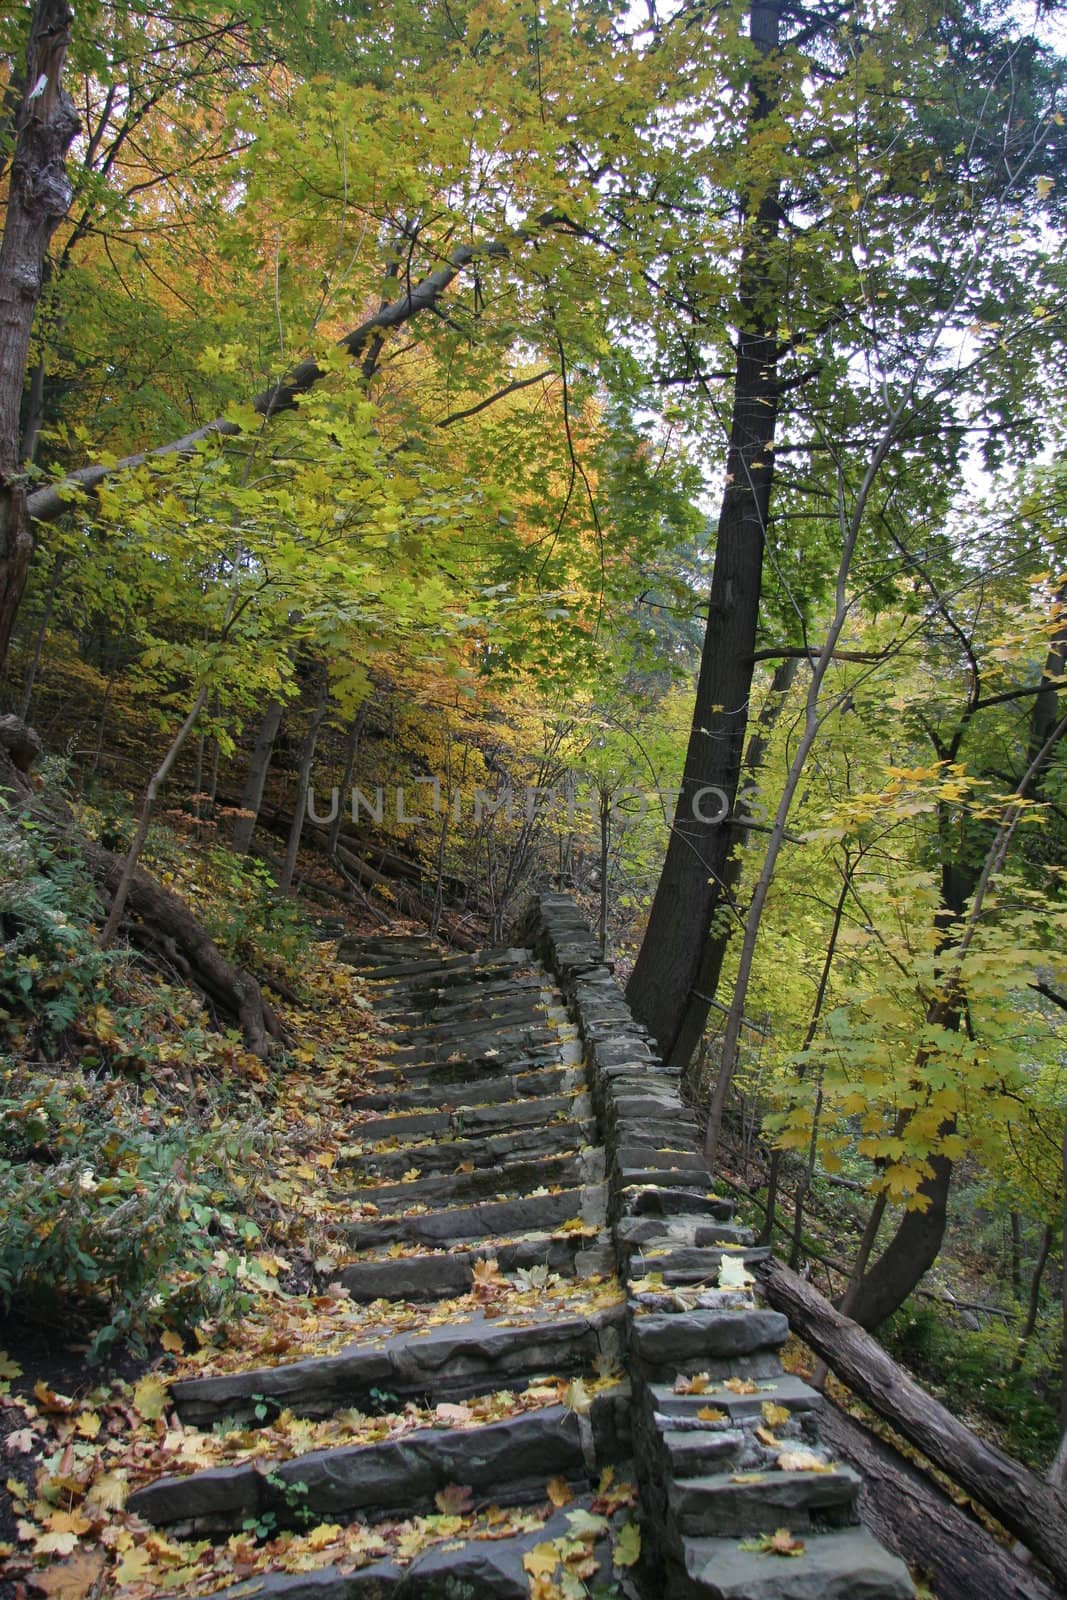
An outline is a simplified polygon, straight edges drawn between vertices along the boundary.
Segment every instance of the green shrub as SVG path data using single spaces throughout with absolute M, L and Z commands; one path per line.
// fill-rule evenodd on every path
M 98 1325 L 91 1352 L 93 1359 L 121 1338 L 140 1348 L 149 1332 L 164 1325 L 186 1329 L 209 1312 L 217 1313 L 236 1300 L 238 1253 L 259 1235 L 254 1222 L 242 1215 L 244 1179 L 240 1174 L 257 1144 L 259 1130 L 233 1122 L 207 1127 L 153 1104 L 154 1095 L 69 1073 L 62 1079 L 9 1064 L 0 1068 L 0 1303 L 42 1317 L 59 1315 L 66 1301 L 84 1305 Z
M 888 1349 L 928 1384 L 935 1387 L 953 1410 L 992 1422 L 1006 1451 L 1037 1468 L 1043 1468 L 1053 1456 L 1059 1439 L 1056 1403 L 1052 1386 L 1056 1373 L 1035 1373 L 1032 1356 L 1017 1373 L 1010 1370 L 1017 1347 L 1018 1328 L 999 1319 L 995 1325 L 978 1331 L 967 1330 L 933 1305 L 908 1303 L 879 1333 Z

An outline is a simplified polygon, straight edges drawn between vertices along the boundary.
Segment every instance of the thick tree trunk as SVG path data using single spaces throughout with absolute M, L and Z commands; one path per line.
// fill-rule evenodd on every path
M 785 704 L 799 664 L 798 658 L 792 655 L 779 663 L 773 675 L 767 697 L 747 746 L 734 814 L 729 851 L 722 877 L 720 900 L 724 907 L 734 905 L 744 862 L 744 846 L 751 842 L 752 834 L 745 824 L 752 821 L 759 776 L 773 729 Z M 728 946 L 739 924 L 739 916 L 721 915 L 714 923 L 705 942 L 694 992 L 686 1008 L 673 1050 L 676 1062 L 691 1061 L 705 1029 L 709 1007 L 706 997 L 715 998 Z
M 977 1437 L 903 1371 L 869 1334 L 834 1308 L 813 1287 L 774 1259 L 759 1268 L 760 1283 L 769 1302 L 788 1316 L 792 1328 L 844 1382 L 981 1505 L 985 1507 L 1062 1581 L 1067 1583 L 1067 1500 L 1023 1465 Z
M 776 370 L 778 351 L 771 252 L 781 224 L 777 187 L 772 183 L 756 204 L 742 251 L 739 283 L 740 323 L 725 486 L 719 517 L 707 622 L 690 737 L 671 837 L 644 939 L 626 993 L 635 1015 L 650 1029 L 666 1058 L 681 1066 L 681 1029 L 689 1011 L 684 1047 L 689 1053 L 705 1022 L 708 1006 L 696 991 L 713 915 L 722 902 L 734 832 L 723 820 L 723 807 L 732 812 L 742 766 L 756 643 L 764 547 L 773 475 L 773 445 L 779 402 Z M 768 89 L 766 60 L 778 49 L 782 0 L 752 0 L 750 32 L 759 59 L 750 85 L 752 133 L 773 113 L 775 101 Z
M 73 13 L 66 0 L 37 0 L 30 25 L 25 92 L 16 117 L 16 144 L 10 172 L 3 236 L 0 246 L 0 669 L 4 665 L 30 566 L 34 542 L 22 464 L 21 409 L 32 327 L 43 284 L 45 255 L 54 230 L 67 211 L 72 193 L 65 166 L 68 148 L 80 124 L 73 102 L 62 86 L 61 79 Z
M 820 1414 L 820 1436 L 836 1455 L 856 1468 L 863 1480 L 860 1503 L 863 1520 L 879 1540 L 911 1566 L 929 1575 L 937 1600 L 1060 1600 L 1061 1592 L 1050 1587 L 1011 1555 L 975 1517 L 956 1504 L 929 1475 L 837 1406 L 829 1403 Z
M 261 807 L 266 779 L 274 746 L 280 726 L 283 712 L 282 701 L 272 700 L 268 705 L 258 729 L 240 801 L 240 813 L 235 819 L 233 833 L 233 849 L 240 854 L 245 854 L 249 849 Z

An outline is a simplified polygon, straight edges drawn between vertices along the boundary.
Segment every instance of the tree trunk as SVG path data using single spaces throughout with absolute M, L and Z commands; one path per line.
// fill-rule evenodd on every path
M 820 1413 L 819 1423 L 821 1440 L 862 1475 L 863 1482 L 860 1504 L 863 1521 L 883 1544 L 914 1568 L 928 1574 L 938 1600 L 1060 1600 L 1060 1590 L 1055 1591 L 1015 1559 L 972 1514 L 954 1502 L 932 1478 L 876 1434 L 833 1404 L 827 1404 Z
M 835 1309 L 812 1286 L 773 1259 L 758 1268 L 761 1286 L 771 1304 L 788 1316 L 792 1328 L 852 1390 L 997 1519 L 1046 1565 L 1060 1582 L 1067 1582 L 1067 1501 L 1057 1491 L 1017 1461 L 977 1437 L 903 1371 L 870 1335 Z
M 279 700 L 272 700 L 265 711 L 258 730 L 240 800 L 240 814 L 235 818 L 233 832 L 233 849 L 239 854 L 246 854 L 249 849 L 261 807 L 267 773 L 283 713 L 283 703 Z
M 32 327 L 43 284 L 45 255 L 53 233 L 69 207 L 72 191 L 65 165 L 68 148 L 80 124 L 73 102 L 62 86 L 61 78 L 73 15 L 67 0 L 37 0 L 32 16 L 27 54 L 26 87 L 16 120 L 16 144 L 10 171 L 3 236 L 0 246 L 0 669 L 5 663 L 32 556 L 34 539 L 22 466 L 21 409 Z
M 796 674 L 799 658 L 792 655 L 778 664 L 768 688 L 767 697 L 747 746 L 732 824 L 728 824 L 733 837 L 724 871 L 720 898 L 723 905 L 733 907 L 744 864 L 744 847 L 753 836 L 743 824 L 752 819 L 754 796 L 771 733 L 780 715 Z M 690 1062 L 705 1030 L 710 1001 L 715 998 L 727 950 L 738 925 L 738 917 L 722 915 L 715 920 L 705 943 L 697 980 L 674 1045 L 674 1060 Z
M 302 747 L 298 771 L 296 800 L 288 838 L 286 852 L 279 880 L 279 891 L 287 896 L 291 889 L 304 825 L 311 772 L 317 741 L 329 700 L 328 678 L 323 668 L 319 691 Z
M 147 835 L 157 798 L 173 767 L 206 702 L 208 690 L 202 686 L 193 705 L 173 739 L 162 761 L 147 784 L 135 834 L 124 859 L 122 871 L 113 887 L 112 905 L 98 940 L 100 947 L 106 949 L 113 939 L 123 915 L 128 895 L 133 884 L 135 872 Z
M 1051 1246 L 1052 1228 L 1049 1224 L 1044 1229 L 1031 1281 L 1026 1317 L 1018 1348 L 1011 1364 L 1011 1372 L 1015 1373 L 1020 1370 L 1024 1361 L 1029 1343 L 1036 1327 L 1040 1304 L 1040 1289 Z
M 84 837 L 69 806 L 60 798 L 39 799 L 27 775 L 41 748 L 38 736 L 15 716 L 0 717 L 0 797 L 71 839 L 107 895 L 115 895 L 124 881 L 130 942 L 156 957 L 162 956 L 170 969 L 178 971 L 227 1020 L 239 1024 L 247 1047 L 265 1060 L 271 1052 L 271 1041 L 282 1037 L 281 1025 L 252 975 L 229 962 L 182 900 L 140 868 L 127 875 L 127 860 Z
M 361 703 L 351 725 L 346 746 L 344 767 L 339 788 L 339 797 L 337 813 L 330 825 L 326 852 L 331 858 L 336 851 L 346 812 L 346 801 L 352 782 L 356 758 L 370 702 L 369 694 Z
M 745 202 L 750 224 L 742 249 L 738 290 L 740 308 L 737 359 L 724 492 L 719 516 L 706 631 L 689 742 L 670 841 L 642 945 L 626 991 L 635 1016 L 648 1027 L 666 1058 L 681 1067 L 681 1027 L 691 1005 L 684 1043 L 689 1053 L 705 1022 L 708 1008 L 695 994 L 713 916 L 722 899 L 734 833 L 724 822 L 722 808 L 733 809 L 741 770 L 754 665 L 764 546 L 773 477 L 773 448 L 779 401 L 777 381 L 778 348 L 771 253 L 781 225 L 777 185 L 772 182 L 752 212 L 750 199 Z M 751 136 L 773 113 L 777 101 L 768 89 L 766 61 L 779 46 L 782 0 L 752 0 L 749 29 L 758 58 L 749 87 Z

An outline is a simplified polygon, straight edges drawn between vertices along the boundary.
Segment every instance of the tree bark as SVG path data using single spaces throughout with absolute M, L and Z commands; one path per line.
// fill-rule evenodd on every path
M 1051 1225 L 1047 1225 L 1043 1232 L 1037 1259 L 1031 1280 L 1026 1318 L 1016 1354 L 1013 1358 L 1010 1371 L 1014 1373 L 1020 1370 L 1025 1359 L 1027 1348 L 1035 1330 L 1039 1313 L 1041 1284 L 1051 1247 L 1052 1235 Z
M 720 790 L 728 812 L 732 811 L 741 771 L 754 664 L 765 538 L 773 477 L 773 446 L 779 403 L 777 379 L 778 346 L 771 253 L 780 228 L 778 187 L 773 181 L 756 202 L 744 200 L 749 220 L 739 271 L 740 322 L 725 485 L 719 516 L 707 622 L 689 742 L 670 841 L 645 934 L 626 992 L 635 1016 L 648 1027 L 667 1060 L 684 1067 L 706 1019 L 708 1004 L 697 997 L 701 964 L 714 914 L 722 902 L 734 832 L 724 821 L 721 804 L 703 791 Z M 749 130 L 753 136 L 776 108 L 766 63 L 779 46 L 782 0 L 752 0 L 749 32 L 758 57 L 750 84 Z M 684 1043 L 680 1032 L 689 1012 Z
M 819 1418 L 821 1440 L 863 1476 L 860 1505 L 863 1521 L 883 1544 L 913 1567 L 929 1575 L 938 1600 L 1059 1600 L 1061 1591 L 1053 1589 L 1013 1557 L 973 1515 L 953 1501 L 934 1479 L 877 1435 L 834 1404 L 826 1404 Z
M 319 734 L 329 700 L 328 678 L 323 668 L 320 685 L 312 715 L 302 746 L 298 770 L 296 799 L 282 868 L 279 880 L 279 891 L 287 896 L 291 889 L 303 830 L 312 765 Z
M 869 1334 L 834 1308 L 812 1286 L 773 1259 L 758 1268 L 761 1286 L 769 1302 L 788 1316 L 792 1328 L 854 1392 L 994 1516 L 1041 1560 L 1060 1582 L 1067 1582 L 1067 1501 L 1056 1490 L 1017 1461 L 977 1437 L 903 1371 Z
M 16 143 L 10 171 L 5 221 L 0 249 L 0 669 L 5 663 L 32 556 L 34 540 L 22 463 L 21 409 L 33 321 L 43 286 L 45 257 L 52 234 L 67 211 L 73 193 L 65 165 L 69 146 L 80 124 L 73 102 L 62 86 L 62 73 L 73 13 L 67 0 L 37 0 L 32 16 L 27 53 L 26 86 L 16 118 Z
M 280 700 L 272 700 L 268 705 L 258 729 L 240 801 L 240 814 L 235 818 L 233 832 L 233 849 L 240 854 L 246 854 L 250 846 L 262 802 L 265 784 L 275 741 L 281 724 L 283 705 Z

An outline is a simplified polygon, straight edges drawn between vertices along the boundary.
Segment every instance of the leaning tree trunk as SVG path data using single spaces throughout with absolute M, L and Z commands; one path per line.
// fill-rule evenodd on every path
M 770 1303 L 788 1316 L 791 1327 L 844 1382 L 981 1505 L 985 1507 L 1062 1581 L 1067 1581 L 1067 1500 L 1023 1465 L 971 1432 L 895 1363 L 877 1341 L 833 1307 L 809 1284 L 774 1259 L 759 1267 L 760 1284 Z
M 672 832 L 645 936 L 626 991 L 633 1011 L 652 1033 L 666 1057 L 680 1067 L 683 1026 L 686 1052 L 701 1032 L 710 1006 L 698 978 L 713 916 L 722 899 L 735 832 L 723 822 L 722 802 L 732 811 L 742 766 L 754 664 L 765 537 L 773 476 L 773 447 L 779 402 L 777 378 L 778 349 L 772 252 L 781 225 L 778 186 L 773 181 L 754 206 L 746 199 L 749 226 L 742 252 L 738 290 L 740 309 L 736 369 L 724 492 L 718 524 L 706 630 L 690 736 Z M 773 114 L 777 102 L 767 83 L 768 60 L 778 48 L 782 0 L 752 0 L 750 29 L 758 58 L 751 82 L 750 135 Z
M 11 165 L 3 237 L 0 246 L 0 669 L 5 663 L 20 602 L 26 586 L 34 542 L 25 481 L 21 473 L 21 408 L 32 326 L 43 284 L 45 255 L 53 233 L 67 211 L 73 191 L 65 167 L 67 151 L 80 123 L 73 102 L 62 86 L 61 78 L 73 15 L 67 0 L 37 0 L 31 20 L 24 95 L 16 117 L 16 145 Z

